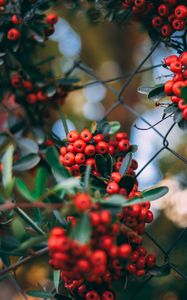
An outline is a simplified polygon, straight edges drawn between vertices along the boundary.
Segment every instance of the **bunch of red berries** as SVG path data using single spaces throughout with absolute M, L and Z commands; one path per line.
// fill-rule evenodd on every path
M 33 80 L 28 80 L 26 77 L 25 79 L 18 73 L 14 73 L 11 77 L 11 85 L 16 99 L 18 103 L 22 98 L 25 103 L 25 98 L 28 104 L 34 104 L 38 102 L 44 102 L 48 101 L 52 99 L 56 101 L 60 104 L 63 104 L 67 93 L 63 88 L 62 86 L 56 84 L 55 88 L 54 86 L 54 91 L 51 96 L 51 92 L 50 90 L 48 94 L 48 85 L 47 81 L 43 83 L 43 87 L 41 89 L 41 83 L 33 82 L 31 81 Z
M 83 166 L 91 165 L 93 175 L 100 177 L 105 178 L 106 188 L 108 194 L 119 194 L 128 195 L 132 191 L 131 195 L 132 197 L 137 190 L 138 184 L 134 178 L 134 185 L 130 191 L 127 191 L 124 187 L 122 183 L 123 179 L 123 174 L 120 174 L 120 168 L 124 159 L 125 159 L 127 153 L 131 151 L 131 146 L 128 138 L 125 132 L 117 132 L 113 138 L 108 134 L 94 133 L 93 135 L 88 129 L 84 129 L 80 134 L 77 131 L 73 130 L 68 133 L 67 138 L 66 145 L 60 148 L 60 162 L 69 170 L 71 174 L 76 175 L 81 175 L 82 167 Z M 110 171 L 105 172 L 98 166 L 97 161 L 98 156 L 103 160 L 107 160 L 109 156 L 112 158 L 112 164 L 110 167 Z M 136 161 L 133 159 L 128 170 L 127 169 L 126 175 L 130 175 L 131 177 L 135 177 L 135 170 L 137 169 L 138 165 Z
M 86 244 L 81 244 L 69 237 L 67 232 L 63 229 L 57 227 L 52 229 L 48 243 L 51 260 L 50 263 L 54 268 L 61 270 L 61 277 L 67 289 L 76 299 L 97 300 L 108 300 L 115 299 L 115 294 L 112 288 L 113 283 L 131 274 L 138 276 L 142 276 L 155 265 L 156 259 L 154 254 L 147 254 L 147 250 L 142 245 L 142 237 L 137 234 L 137 232 L 129 228 L 125 224 L 125 214 L 122 216 L 114 221 L 110 210 L 102 210 L 97 208 L 93 208 L 89 211 L 89 215 L 91 226 L 91 236 L 90 241 Z M 132 214 L 129 207 L 128 214 Z M 139 212 L 141 215 L 141 206 Z
M 121 3 L 125 9 L 129 9 L 140 21 L 145 22 L 148 26 L 152 25 L 153 28 L 157 30 L 162 37 L 170 37 L 174 32 L 184 30 L 187 24 L 187 5 L 185 0 L 177 1 L 179 0 L 160 0 L 156 1 L 144 0 L 125 0 Z
M 180 56 L 173 55 L 169 56 L 164 59 L 164 64 L 168 67 L 170 71 L 174 73 L 173 78 L 165 83 L 164 88 L 165 93 L 169 96 L 171 96 L 171 100 L 173 104 L 177 105 L 178 109 L 182 112 L 182 116 L 184 120 L 187 120 L 187 102 L 182 98 L 181 97 L 181 88 L 187 87 L 187 52 L 183 52 Z

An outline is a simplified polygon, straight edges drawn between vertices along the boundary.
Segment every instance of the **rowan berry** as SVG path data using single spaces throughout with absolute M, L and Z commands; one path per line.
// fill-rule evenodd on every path
M 13 28 L 8 31 L 7 36 L 8 40 L 13 41 L 18 41 L 16 40 L 20 39 L 21 35 L 20 31 L 18 29 L 14 28 Z
M 112 195 L 113 194 L 117 194 L 119 191 L 119 185 L 114 181 L 110 182 L 107 186 L 107 189 L 106 190 L 108 194 Z
M 78 165 L 83 164 L 84 164 L 84 163 L 86 159 L 84 154 L 82 153 L 77 153 L 75 156 L 75 161 Z
M 119 141 L 126 139 L 125 140 L 127 139 L 127 134 L 124 132 L 119 132 L 115 134 L 115 138 L 118 142 Z
M 129 150 L 130 146 L 129 141 L 127 139 L 124 139 L 120 140 L 120 141 L 118 145 L 118 148 L 119 150 L 124 152 Z
M 103 142 L 104 136 L 102 134 L 98 134 L 94 136 L 93 137 L 94 141 L 97 143 L 101 142 L 102 140 Z
M 79 139 L 79 133 L 77 131 L 73 130 L 69 131 L 69 133 L 67 135 L 67 140 L 72 143 L 73 143 Z
M 70 167 L 74 164 L 75 160 L 75 155 L 73 153 L 67 152 L 69 153 L 65 154 L 64 158 L 63 156 L 63 161 L 64 165 Z
M 100 142 L 96 145 L 96 149 L 97 153 L 102 154 L 102 155 L 108 153 L 109 147 L 107 143 L 103 141 Z
M 178 5 L 175 9 L 174 13 L 175 13 L 176 18 L 184 20 L 186 20 L 187 16 L 187 6 L 185 5 Z
M 86 155 L 90 157 L 95 155 L 96 149 L 94 145 L 90 145 L 86 146 L 84 151 Z
M 89 143 L 92 138 L 92 133 L 87 129 L 85 129 L 81 132 L 80 137 L 83 141 L 84 141 L 88 143 L 88 141 Z
M 84 152 L 84 151 L 86 147 L 86 143 L 82 140 L 76 140 L 74 144 L 74 148 L 75 152 L 80 153 Z

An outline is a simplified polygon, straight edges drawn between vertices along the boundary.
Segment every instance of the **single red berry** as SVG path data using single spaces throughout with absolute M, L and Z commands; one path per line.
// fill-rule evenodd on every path
M 99 295 L 95 290 L 90 290 L 92 291 L 87 292 L 85 296 L 85 299 L 88 300 L 100 300 L 100 296 Z
M 24 80 L 22 84 L 23 84 L 23 86 L 26 90 L 31 91 L 33 89 L 33 85 L 31 81 L 27 80 Z
M 94 158 L 88 158 L 86 161 L 86 165 L 91 165 L 93 169 L 94 168 L 95 170 L 96 166 L 96 163 Z
M 74 153 L 75 152 L 74 149 L 74 145 L 72 144 L 68 144 L 66 148 L 67 149 L 67 153 L 68 152 Z
M 181 73 L 182 69 L 182 65 L 180 61 L 175 61 L 177 62 L 172 62 L 170 66 L 170 70 L 174 73 Z
M 94 145 L 90 145 L 86 146 L 86 147 L 84 151 L 86 155 L 90 157 L 93 156 L 94 156 L 96 150 Z
M 38 91 L 36 95 L 38 100 L 41 101 L 45 101 L 47 98 L 46 94 L 41 90 L 39 91 Z
M 20 75 L 18 74 L 14 74 L 11 78 L 11 85 L 15 88 L 20 88 L 22 85 L 22 79 Z
M 186 109 L 187 105 L 185 101 L 183 100 L 185 99 L 181 99 L 178 103 L 178 108 L 183 111 L 184 110 Z
M 138 260 L 139 256 L 139 252 L 137 251 L 133 251 L 129 258 L 130 261 L 132 262 L 136 262 Z
M 115 134 L 115 138 L 118 142 L 119 141 L 123 139 L 127 139 L 127 134 L 124 132 L 119 132 Z
M 21 34 L 19 30 L 15 28 L 13 28 L 9 30 L 7 34 L 7 36 L 8 40 L 12 41 L 16 41 L 20 38 Z
M 107 257 L 105 251 L 100 250 L 96 250 L 92 253 L 91 260 L 94 266 L 103 265 L 105 265 L 107 261 Z
M 67 140 L 72 143 L 73 143 L 79 139 L 79 134 L 76 130 L 73 130 L 69 131 L 69 132 L 67 136 Z
M 62 146 L 60 149 L 60 154 L 64 156 L 67 152 L 67 150 L 65 146 Z
M 124 152 L 129 150 L 130 146 L 129 140 L 125 139 L 124 139 L 120 140 L 120 141 L 118 145 L 118 148 L 119 150 Z
M 77 153 L 75 156 L 75 161 L 78 165 L 83 164 L 84 164 L 85 160 L 85 155 L 82 153 Z
M 36 103 L 37 99 L 37 97 L 35 93 L 31 93 L 27 95 L 27 102 L 31 104 L 32 104 Z
M 158 11 L 158 12 L 161 17 L 165 17 L 169 15 L 169 7 L 165 4 L 161 4 L 160 6 L 159 4 Z
M 175 13 L 176 18 L 184 20 L 186 20 L 187 16 L 187 6 L 185 5 L 178 5 L 175 9 L 174 13 Z
M 111 175 L 110 180 L 115 182 L 118 183 L 119 183 L 120 179 L 121 181 L 122 175 L 118 172 L 115 172 L 111 173 Z
M 158 28 L 162 26 L 163 21 L 161 17 L 159 16 L 157 16 L 153 18 L 152 21 L 152 26 Z
M 80 153 L 84 152 L 86 145 L 86 143 L 82 140 L 76 140 L 74 144 L 74 149 L 76 153 Z
M 184 81 L 179 81 L 175 83 L 174 83 L 172 87 L 172 90 L 175 95 L 179 97 L 181 96 L 181 88 L 187 85 L 186 84 Z
M 172 28 L 170 24 L 166 24 L 162 26 L 161 29 L 161 33 L 163 37 L 169 37 L 172 33 Z
M 47 16 L 46 20 L 48 24 L 53 25 L 57 23 L 58 19 L 57 15 L 55 14 L 51 14 Z
M 85 259 L 81 259 L 77 262 L 77 266 L 81 273 L 85 273 L 89 272 L 90 268 L 90 266 L 89 262 Z
M 78 193 L 74 198 L 73 200 L 76 207 L 80 212 L 84 212 L 84 211 L 89 209 L 90 208 L 92 203 L 91 200 L 90 196 L 87 194 L 82 193 Z
M 152 211 L 149 210 L 147 214 L 146 221 L 146 223 L 151 223 L 153 220 L 153 215 Z
M 112 216 L 110 211 L 108 210 L 102 210 L 100 213 L 100 220 L 103 224 L 107 225 L 111 223 L 112 219 Z
M 96 149 L 97 153 L 101 154 L 105 154 L 108 153 L 109 147 L 107 143 L 103 141 L 99 142 L 96 146 Z
M 141 270 L 136 270 L 136 273 L 134 273 L 138 276 L 142 276 L 145 275 L 145 269 L 139 269 Z
M 180 56 L 179 58 L 181 63 L 182 63 L 183 66 L 187 67 L 187 52 L 183 52 Z
M 124 259 L 128 258 L 130 255 L 132 251 L 132 249 L 130 245 L 128 244 L 123 244 L 119 247 L 118 252 L 119 256 Z
M 171 23 L 176 19 L 175 14 L 172 14 L 168 16 L 168 22 Z
M 110 182 L 107 186 L 106 190 L 108 194 L 112 195 L 113 194 L 117 194 L 119 191 L 119 186 L 116 182 L 112 181 L 113 182 Z
M 130 273 L 135 273 L 136 271 L 136 266 L 133 264 L 129 264 L 126 266 L 126 270 Z
M 146 265 L 151 268 L 155 266 L 156 260 L 156 255 L 155 254 L 151 254 L 147 256 L 146 259 Z
M 99 142 L 103 141 L 104 137 L 102 134 L 98 134 L 94 136 L 93 135 L 93 140 L 94 138 L 95 143 L 99 143 Z
M 167 64 L 165 65 L 169 66 L 172 65 L 170 64 L 179 60 L 178 58 L 179 57 L 175 55 L 171 55 L 165 58 L 164 59 L 164 64 Z
M 178 81 L 183 81 L 184 80 L 183 73 L 181 72 L 177 73 L 176 73 L 173 78 L 173 83 L 177 82 Z
M 54 227 L 53 229 L 52 227 L 50 234 L 57 237 L 62 236 L 66 235 L 65 234 L 65 230 L 63 228 L 59 227 Z
M 137 261 L 136 264 L 137 269 L 144 269 L 144 268 L 146 264 L 146 258 L 144 256 L 140 256 Z
M 186 24 L 186 22 L 182 20 L 176 19 L 174 19 L 172 23 L 172 26 L 174 30 L 176 30 L 180 31 L 184 29 Z
M 20 16 L 14 15 L 13 15 L 11 19 L 11 22 L 16 25 L 18 25 L 22 23 L 22 18 Z
M 114 300 L 115 298 L 114 293 L 111 291 L 106 291 L 102 294 L 102 298 L 100 299 L 105 300 Z
M 81 139 L 87 143 L 92 139 L 92 133 L 89 131 L 91 130 L 85 129 L 81 132 L 80 137 Z
M 186 104 L 186 108 L 183 110 L 182 115 L 184 120 L 187 120 L 187 105 Z
M 68 152 L 67 155 L 66 153 L 63 159 L 63 164 L 66 166 L 70 167 L 74 164 L 75 160 L 75 155 L 72 153 Z

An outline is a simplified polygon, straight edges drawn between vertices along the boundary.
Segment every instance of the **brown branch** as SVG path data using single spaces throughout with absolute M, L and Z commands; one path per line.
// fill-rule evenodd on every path
M 48 252 L 48 247 L 46 247 L 44 248 L 33 253 L 33 254 L 26 257 L 22 259 L 14 264 L 10 265 L 9 267 L 5 268 L 4 269 L 0 271 L 0 276 L 2 276 L 6 274 L 11 271 L 16 271 L 17 269 L 18 268 L 26 263 L 27 263 L 33 260 L 34 258 L 43 256 L 44 255 Z

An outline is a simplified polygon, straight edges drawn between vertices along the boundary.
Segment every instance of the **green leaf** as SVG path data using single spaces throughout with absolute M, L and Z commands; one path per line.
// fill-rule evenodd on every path
M 31 237 L 31 238 L 26 240 L 21 244 L 17 250 L 20 251 L 22 251 L 33 247 L 36 246 L 40 245 L 42 243 L 47 241 L 47 235 L 43 236 L 39 236 Z
M 70 174 L 66 168 L 60 164 L 59 159 L 59 154 L 57 150 L 53 147 L 49 147 L 46 153 L 46 159 L 52 170 L 54 176 L 58 183 L 59 182 L 60 182 L 66 178 L 72 177 L 70 175 Z
M 20 150 L 22 156 L 26 156 L 32 153 L 37 154 L 39 150 L 39 148 L 37 144 L 33 140 L 26 138 L 19 138 L 16 142 L 17 146 L 21 149 Z
M 144 86 L 140 86 L 139 88 L 138 86 L 137 92 L 141 94 L 148 95 L 149 95 L 149 94 L 153 89 L 153 87 Z
M 182 88 L 181 91 L 181 98 L 183 98 L 186 104 L 187 102 L 187 86 L 186 86 Z
M 128 152 L 125 156 L 120 167 L 119 172 L 122 176 L 124 176 L 128 170 L 131 164 L 132 160 L 132 153 L 130 152 Z
M 35 184 L 34 197 L 37 198 L 39 197 L 45 192 L 46 188 L 47 178 L 47 174 L 46 169 L 42 168 L 39 168 L 37 171 L 36 179 L 35 180 Z
M 103 155 L 97 154 L 96 154 L 95 158 L 97 169 L 102 176 L 105 176 L 107 169 L 107 164 L 105 159 Z
M 10 195 L 13 188 L 14 181 L 12 177 L 12 173 L 13 155 L 14 149 L 13 145 L 10 145 L 6 151 L 2 158 L 2 163 L 3 167 L 2 174 L 2 182 L 8 196 L 9 195 Z
M 162 197 L 167 194 L 169 190 L 168 187 L 164 186 L 162 186 L 160 187 L 153 188 L 143 191 L 142 194 L 143 198 L 146 199 L 148 200 L 146 201 L 153 201 L 158 199 Z
M 27 295 L 38 298 L 49 299 L 53 298 L 54 296 L 52 293 L 41 290 L 29 290 L 31 291 L 27 291 Z
M 20 159 L 13 165 L 13 169 L 16 171 L 26 171 L 31 169 L 35 167 L 40 161 L 40 157 L 38 155 L 34 154 L 30 154 Z
M 110 127 L 109 134 L 112 135 L 119 131 L 119 130 L 121 126 L 119 122 L 117 121 L 111 121 L 113 122 L 109 122 Z
M 109 197 L 105 200 L 101 200 L 100 203 L 105 206 L 112 206 L 123 207 L 125 205 L 125 201 L 129 201 L 123 196 L 118 194 L 114 195 L 113 195 Z
M 34 197 L 33 197 L 31 192 L 29 190 L 26 185 L 22 180 L 23 179 L 17 178 L 16 179 L 16 186 L 21 195 L 26 199 L 32 202 L 34 201 Z
M 23 221 L 19 218 L 15 218 L 12 222 L 11 225 L 12 231 L 15 237 L 19 239 L 19 240 L 23 238 L 26 235 L 26 231 L 25 230 Z
M 137 152 L 138 148 L 138 146 L 136 145 L 131 145 L 129 150 L 131 150 L 129 151 L 133 153 Z
M 160 85 L 151 90 L 148 95 L 149 100 L 155 101 L 159 101 L 161 99 L 167 96 L 165 92 L 164 91 L 164 85 L 162 85 L 164 84 Z
M 178 124 L 179 128 L 183 130 L 187 130 L 187 120 L 183 120 L 185 119 L 181 120 Z
M 124 175 L 126 176 L 123 176 L 119 182 L 119 184 L 120 188 L 124 188 L 126 189 L 128 194 L 130 193 L 133 188 L 135 182 L 135 178 L 134 177 L 129 175 Z
M 155 277 L 159 277 L 168 276 L 170 274 L 171 270 L 170 266 L 167 264 L 160 266 L 156 266 L 149 271 L 149 274 L 154 276 Z
M 73 229 L 72 235 L 75 240 L 76 240 L 81 244 L 85 244 L 89 242 L 90 241 L 91 231 L 90 223 L 90 219 L 88 215 L 89 214 L 83 214 L 80 218 L 76 225 Z
M 56 291 L 58 293 L 59 284 L 60 280 L 60 270 L 54 270 L 53 273 L 53 280 Z

